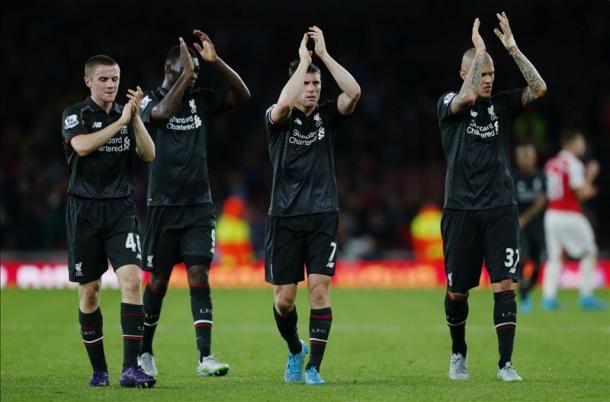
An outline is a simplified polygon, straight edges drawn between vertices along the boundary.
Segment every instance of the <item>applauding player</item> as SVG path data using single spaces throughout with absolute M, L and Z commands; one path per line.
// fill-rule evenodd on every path
M 121 322 L 124 352 L 123 371 L 120 380 L 121 386 L 146 388 L 154 386 L 156 380 L 138 368 L 137 358 L 142 338 L 144 318 L 140 288 L 140 273 L 141 251 L 135 207 L 129 196 L 134 192 L 133 173 L 133 154 L 137 153 L 145 162 L 155 159 L 155 147 L 138 113 L 142 96 L 142 90 L 128 90 L 129 102 L 123 107 L 115 101 L 120 83 L 120 68 L 112 58 L 102 55 L 90 57 L 85 66 L 85 82 L 91 93 L 85 100 L 66 109 L 63 114 L 63 136 L 65 153 L 70 172 L 66 216 L 66 228 L 69 259 L 69 281 L 79 282 L 79 317 L 82 337 L 94 371 L 89 386 L 109 386 L 108 369 L 104 354 L 102 313 L 100 308 L 101 276 L 107 269 L 110 260 L 118 278 L 121 292 Z
M 304 281 L 304 264 L 307 269 L 309 298 L 311 307 L 309 329 L 311 353 L 305 372 L 305 384 L 324 384 L 319 372 L 332 323 L 332 313 L 330 299 L 330 283 L 335 271 L 338 222 L 338 200 L 334 166 L 333 144 L 335 135 L 355 108 L 360 96 L 360 87 L 350 73 L 333 59 L 327 51 L 322 30 L 314 26 L 302 38 L 299 49 L 299 59 L 290 65 L 289 78 L 276 103 L 267 110 L 265 118 L 270 159 L 273 167 L 271 202 L 266 230 L 266 245 L 265 268 L 266 281 L 274 285 L 274 300 L 273 313 L 280 333 L 288 345 L 289 355 L 284 377 L 286 383 L 303 381 L 303 363 L 308 351 L 308 345 L 299 339 L 295 301 L 298 282 Z M 316 54 L 328 69 L 342 92 L 336 100 L 319 104 L 322 82 L 319 68 L 312 63 L 311 51 L 306 48 L 308 40 L 313 38 Z
M 453 344 L 448 377 L 455 380 L 467 378 L 465 327 L 468 311 L 468 291 L 479 284 L 483 260 L 490 275 L 494 294 L 494 321 L 498 339 L 500 356 L 497 377 L 504 381 L 521 381 L 511 362 L 516 325 L 516 308 L 514 284 L 518 279 L 517 266 L 519 261 L 518 238 L 519 227 L 514 187 L 510 172 L 507 145 L 511 132 L 511 122 L 514 117 L 546 93 L 546 85 L 534 67 L 517 47 L 506 13 L 496 14 L 501 28 L 494 31 L 516 63 L 527 83 L 527 87 L 491 94 L 495 76 L 494 65 L 479 31 L 479 18 L 475 20 L 472 30 L 472 41 L 475 46 L 463 55 L 460 73 L 463 83 L 459 92 L 449 92 L 440 98 L 438 104 L 438 116 L 442 142 L 447 162 L 444 210 L 442 225 L 446 272 L 448 287 L 445 302 L 445 311 Z
M 157 157 L 150 167 L 148 194 L 148 210 L 144 241 L 144 269 L 152 273 L 144 294 L 145 326 L 141 355 L 138 361 L 147 374 L 153 375 L 157 373 L 152 346 L 153 339 L 172 270 L 175 264 L 184 261 L 187 269 L 197 347 L 199 352 L 197 372 L 199 376 L 226 375 L 230 365 L 218 361 L 211 353 L 212 306 L 208 276 L 209 267 L 214 255 L 214 237 L 215 217 L 208 176 L 207 157 L 207 136 L 212 116 L 232 109 L 238 104 L 250 98 L 249 90 L 235 71 L 230 68 L 217 54 L 210 38 L 200 30 L 193 30 L 202 44 L 194 44 L 201 58 L 216 69 L 225 80 L 230 90 L 213 90 L 194 87 L 199 73 L 199 63 L 195 52 L 187 47 L 183 39 L 168 52 L 164 66 L 165 76 L 161 86 L 147 93 L 142 103 L 142 117 L 150 131 L 157 148 Z

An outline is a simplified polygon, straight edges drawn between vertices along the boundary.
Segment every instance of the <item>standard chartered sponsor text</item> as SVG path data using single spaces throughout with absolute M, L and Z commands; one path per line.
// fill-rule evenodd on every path
M 317 130 L 310 132 L 305 135 L 301 134 L 298 130 L 293 130 L 292 134 L 289 139 L 289 143 L 294 145 L 305 146 L 310 146 L 315 142 L 319 140 L 318 133 L 319 130 Z
M 173 117 L 168 121 L 167 126 L 168 130 L 182 131 L 186 131 L 193 130 L 199 128 L 202 124 L 200 117 L 196 115 L 192 115 L 185 117 Z
M 492 122 L 485 126 L 479 126 L 475 124 L 471 123 L 467 128 L 467 133 L 472 134 L 478 136 L 482 138 L 487 138 L 492 137 L 498 134 L 497 131 L 497 127 Z
M 126 140 L 124 144 L 122 135 L 117 137 L 113 137 L 108 140 L 106 144 L 98 149 L 98 151 L 103 152 L 121 152 L 129 150 L 130 142 Z

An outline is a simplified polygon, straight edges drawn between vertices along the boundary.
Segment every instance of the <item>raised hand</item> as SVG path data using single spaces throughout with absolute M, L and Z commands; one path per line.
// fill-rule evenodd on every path
M 185 42 L 182 37 L 179 38 L 180 54 L 180 59 L 182 63 L 183 67 L 183 71 L 185 71 L 191 73 L 194 71 L 194 66 L 191 54 L 190 53 Z
M 480 22 L 479 18 L 476 18 L 473 24 L 472 33 L 472 42 L 477 52 L 485 52 L 486 50 L 486 46 L 479 32 Z
M 312 59 L 311 57 L 312 53 L 311 51 L 307 49 L 307 44 L 309 37 L 308 33 L 304 33 L 302 40 L 299 47 L 299 57 L 301 61 L 302 62 L 306 62 L 307 64 L 311 64 Z
M 324 36 L 322 31 L 318 26 L 309 27 L 309 31 L 307 35 L 314 40 L 315 46 L 315 52 L 318 57 L 321 58 L 327 54 Z
M 128 93 L 127 96 L 130 100 L 129 103 L 132 106 L 134 115 L 136 115 L 139 113 L 143 96 L 143 91 L 138 85 L 136 90 L 128 89 Z
M 134 112 L 135 104 L 134 106 L 134 101 L 130 99 L 128 103 L 124 105 L 124 106 L 121 117 L 120 116 L 119 120 L 123 125 L 129 123 L 131 120 Z M 129 94 L 128 97 L 130 96 Z
M 512 47 L 513 48 L 517 46 L 509 24 L 509 21 L 505 12 L 500 13 L 502 14 L 497 13 L 496 15 L 499 21 L 500 29 L 496 28 L 495 27 L 494 32 L 501 41 L 505 48 L 510 51 Z
M 201 45 L 194 43 L 194 46 L 202 58 L 205 62 L 214 63 L 218 62 L 218 57 L 216 52 L 215 47 L 208 35 L 198 29 L 194 29 L 193 34 L 197 36 L 201 40 Z

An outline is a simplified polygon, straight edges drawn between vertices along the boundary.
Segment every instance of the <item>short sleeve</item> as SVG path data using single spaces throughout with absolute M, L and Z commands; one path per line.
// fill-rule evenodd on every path
M 197 91 L 197 95 L 204 103 L 206 108 L 210 114 L 217 114 L 226 111 L 225 102 L 227 96 L 229 91 L 225 89 L 217 89 L 201 88 Z
M 147 124 L 153 123 L 151 116 L 151 112 L 154 107 L 159 103 L 159 99 L 151 92 L 146 94 L 142 100 L 140 110 L 140 115 L 143 122 Z
M 439 123 L 440 123 L 451 117 L 450 107 L 451 101 L 458 94 L 454 92 L 450 92 L 445 94 L 440 97 L 437 103 L 437 109 L 438 119 Z
M 281 132 L 283 127 L 285 127 L 285 124 L 275 124 L 271 118 L 271 112 L 276 105 L 277 104 L 273 104 L 266 110 L 265 115 L 265 125 L 268 136 L 272 136 L 274 134 Z
M 585 178 L 585 168 L 583 163 L 579 160 L 575 158 L 569 158 L 568 163 L 569 185 L 571 189 L 576 189 L 584 186 L 586 181 Z
M 333 99 L 328 101 L 321 105 L 320 109 L 324 114 L 328 116 L 330 124 L 333 129 L 339 129 L 343 127 L 347 120 L 348 116 L 341 114 L 338 109 L 337 103 L 337 99 Z
M 501 102 L 504 106 L 507 112 L 507 116 L 511 118 L 515 117 L 525 110 L 522 104 L 522 100 L 523 92 L 525 88 L 521 87 L 513 90 L 502 91 L 496 95 L 495 100 L 497 102 Z
M 86 127 L 82 115 L 81 111 L 77 108 L 72 107 L 65 110 L 62 116 L 62 135 L 65 143 L 69 143 L 71 139 L 78 135 L 82 134 L 87 133 Z

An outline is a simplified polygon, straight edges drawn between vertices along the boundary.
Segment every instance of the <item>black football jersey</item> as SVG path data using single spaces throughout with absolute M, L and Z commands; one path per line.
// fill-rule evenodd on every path
M 334 165 L 333 144 L 336 133 L 344 124 L 346 117 L 339 113 L 336 100 L 317 105 L 313 112 L 308 116 L 294 107 L 289 119 L 281 124 L 276 124 L 271 121 L 270 114 L 275 104 L 267 110 L 265 117 L 269 154 L 273 170 L 272 193 L 269 214 L 275 216 L 292 216 L 333 211 L 338 211 L 338 199 Z
M 445 196 L 444 207 L 450 209 L 468 209 L 477 210 L 516 205 L 516 201 L 508 153 L 509 141 L 512 129 L 512 121 L 523 109 L 521 102 L 523 88 L 500 92 L 486 99 L 478 99 L 474 105 L 455 115 L 450 113 L 450 103 L 457 92 L 450 92 L 441 96 L 437 104 L 438 118 L 442 144 L 446 159 Z
M 136 144 L 132 124 L 122 126 L 117 134 L 109 139 L 107 143 L 95 151 L 85 156 L 79 156 L 71 145 L 71 139 L 78 135 L 85 135 L 99 131 L 119 119 L 124 106 L 114 103 L 108 114 L 89 97 L 83 101 L 69 107 L 63 112 L 62 120 L 64 149 L 69 169 L 69 182 L 68 193 L 75 196 L 94 199 L 106 199 L 127 197 L 134 191 L 133 172 L 133 167 Z

